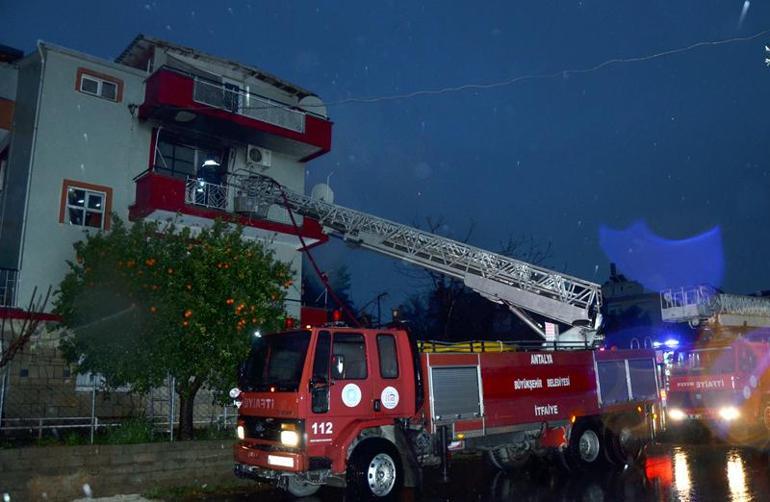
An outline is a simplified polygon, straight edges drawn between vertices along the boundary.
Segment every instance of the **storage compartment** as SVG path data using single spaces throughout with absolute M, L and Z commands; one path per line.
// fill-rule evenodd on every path
M 481 416 L 481 402 L 477 366 L 469 366 L 465 367 L 431 367 L 431 395 L 433 402 L 433 412 L 435 420 L 448 421 Z

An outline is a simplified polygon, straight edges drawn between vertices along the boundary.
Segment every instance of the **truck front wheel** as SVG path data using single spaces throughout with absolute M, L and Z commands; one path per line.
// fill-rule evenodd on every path
M 314 485 L 296 476 L 290 476 L 287 481 L 286 490 L 293 496 L 299 498 L 312 496 L 320 489 L 320 485 Z
M 347 478 L 349 488 L 353 491 L 354 499 L 380 499 L 393 497 L 399 492 L 404 480 L 404 476 L 399 454 L 391 444 L 384 440 L 369 440 L 358 446 L 351 457 L 349 463 Z

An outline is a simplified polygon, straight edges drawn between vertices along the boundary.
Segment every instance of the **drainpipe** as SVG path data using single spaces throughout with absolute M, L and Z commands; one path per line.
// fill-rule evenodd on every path
M 31 181 L 32 182 L 37 140 L 41 110 L 42 96 L 46 63 L 46 57 L 44 45 L 43 41 L 37 41 L 37 48 L 41 59 L 40 76 L 37 96 L 35 117 L 32 136 L 31 149 L 26 190 L 22 223 L 22 229 L 21 242 L 18 262 L 17 293 L 17 304 L 19 285 L 22 283 L 23 275 L 22 269 L 29 208 Z

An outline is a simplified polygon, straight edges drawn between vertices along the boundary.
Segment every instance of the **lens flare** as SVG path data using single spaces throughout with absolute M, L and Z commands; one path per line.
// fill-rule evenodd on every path
M 604 226 L 600 227 L 599 234 L 600 245 L 611 262 L 616 263 L 623 274 L 653 291 L 659 291 L 666 288 L 700 284 L 709 284 L 716 287 L 721 285 L 724 272 L 724 258 L 721 231 L 718 226 L 699 235 L 680 240 L 669 240 L 656 235 L 644 221 L 638 221 L 625 229 L 617 230 Z

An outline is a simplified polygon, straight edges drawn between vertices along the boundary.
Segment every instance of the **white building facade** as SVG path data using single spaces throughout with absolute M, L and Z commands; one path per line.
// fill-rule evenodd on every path
M 296 276 L 288 292 L 287 311 L 292 318 L 300 319 L 301 250 L 298 233 L 311 245 L 327 240 L 317 221 L 299 218 L 296 228 L 281 208 L 271 207 L 266 218 L 259 216 L 247 194 L 234 181 L 254 172 L 268 175 L 293 190 L 303 192 L 307 162 L 331 150 L 331 123 L 322 102 L 313 93 L 255 68 L 149 37 L 138 36 L 113 63 L 41 41 L 31 55 L 0 65 L 0 113 L 10 107 L 2 101 L 10 101 L 11 127 L 0 132 L 0 309 L 25 309 L 35 287 L 43 293 L 50 286 L 55 290 L 67 271 L 66 261 L 74 259 L 73 243 L 83 239 L 85 233 L 109 229 L 111 211 L 125 220 L 173 220 L 196 229 L 209 225 L 217 218 L 243 225 L 245 237 L 263 240 L 275 251 L 277 259 L 289 263 Z

